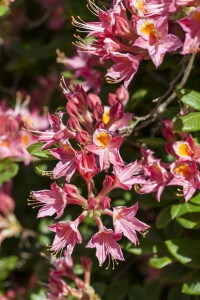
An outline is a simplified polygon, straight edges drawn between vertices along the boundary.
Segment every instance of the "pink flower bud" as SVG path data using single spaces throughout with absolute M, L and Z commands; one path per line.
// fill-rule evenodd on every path
M 92 262 L 90 258 L 85 256 L 81 256 L 83 257 L 80 257 L 81 263 L 84 270 L 85 271 L 90 271 L 92 267 Z
M 85 145 L 89 140 L 89 136 L 87 132 L 85 131 L 80 131 L 82 132 L 77 132 L 76 137 L 79 143 Z
M 105 209 L 109 209 L 110 207 L 110 203 L 111 199 L 107 196 L 104 197 L 100 199 L 100 203 L 99 204 L 100 208 L 104 210 Z
M 95 210 L 96 203 L 96 199 L 94 198 L 89 198 L 88 201 L 88 205 L 89 209 L 93 210 L 94 208 Z
M 100 96 L 95 95 L 97 94 L 90 93 L 89 95 L 88 93 L 87 102 L 88 104 L 91 109 L 94 109 L 97 103 L 101 105 L 101 101 L 99 97 Z

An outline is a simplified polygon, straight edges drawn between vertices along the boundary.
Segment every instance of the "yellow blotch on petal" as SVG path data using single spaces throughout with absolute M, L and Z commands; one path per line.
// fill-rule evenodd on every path
M 9 145 L 8 141 L 4 140 L 3 139 L 0 143 L 0 146 L 5 147 L 9 147 Z
M 110 140 L 110 135 L 108 133 L 104 132 L 100 132 L 96 137 L 96 140 L 99 146 L 102 146 L 100 147 L 104 148 L 109 144 Z
M 145 21 L 142 25 L 141 23 L 140 29 L 141 33 L 142 33 L 149 37 L 153 39 L 157 39 L 159 35 L 158 31 L 157 30 L 154 25 L 154 22 L 150 20 Z
M 110 108 L 104 107 L 104 113 L 102 117 L 102 120 L 104 124 L 108 124 L 108 123 L 110 120 Z
M 178 155 L 181 156 L 190 156 L 190 158 L 193 154 L 193 152 L 189 146 L 190 145 L 188 145 L 184 143 L 183 143 L 181 144 L 180 144 L 177 150 Z
M 139 12 L 140 10 L 142 13 L 146 13 L 147 12 L 145 8 L 144 7 L 144 1 L 138 0 L 140 1 L 136 1 L 136 5 L 135 5 Z
M 70 146 L 66 144 L 62 144 L 61 146 L 63 150 L 64 150 L 70 153 L 70 154 L 74 154 L 73 150 Z
M 184 165 L 180 165 L 180 166 L 175 168 L 174 171 L 175 174 L 185 176 L 191 175 L 191 168 L 188 166 Z
M 29 135 L 25 133 L 25 135 L 24 133 L 21 137 L 21 142 L 23 145 L 23 146 L 27 147 L 29 144 L 30 140 L 30 136 Z

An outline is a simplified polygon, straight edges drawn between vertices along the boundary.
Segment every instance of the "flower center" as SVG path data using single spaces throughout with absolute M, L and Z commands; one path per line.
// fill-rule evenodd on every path
M 177 167 L 174 169 L 174 173 L 178 175 L 187 176 L 191 175 L 191 169 L 190 167 L 185 165 L 180 165 L 182 166 Z
M 179 145 L 178 151 L 177 151 L 180 156 L 192 156 L 193 153 L 190 147 L 189 146 L 189 145 L 183 143 Z
M 108 145 L 110 141 L 110 137 L 108 133 L 104 132 L 100 132 L 96 137 L 96 138 L 98 145 L 102 147 L 103 148 L 104 148 Z
M 158 37 L 158 32 L 154 25 L 153 21 L 149 20 L 148 20 L 142 24 L 140 28 L 140 31 L 148 37 L 152 39 L 157 39 Z

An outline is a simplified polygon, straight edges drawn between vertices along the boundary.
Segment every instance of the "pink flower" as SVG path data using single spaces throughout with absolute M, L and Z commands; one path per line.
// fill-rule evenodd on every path
M 144 175 L 148 177 L 145 183 L 141 184 L 141 188 L 140 186 L 138 186 L 136 191 L 139 193 L 147 193 L 156 192 L 156 197 L 157 201 L 160 201 L 160 198 L 163 191 L 165 187 L 171 178 L 171 176 L 169 172 L 163 167 L 159 159 L 155 159 L 150 162 L 150 165 L 145 166 L 144 169 Z
M 196 144 L 194 140 L 190 134 L 185 141 L 178 141 L 173 144 L 173 148 L 176 155 L 178 156 L 179 160 L 190 161 L 195 161 L 199 163 L 200 163 L 200 146 Z
M 200 189 L 200 174 L 198 170 L 197 166 L 195 162 L 189 162 L 179 161 L 174 163 L 172 163 L 170 168 L 171 172 L 174 176 L 174 177 L 167 185 L 171 186 L 172 185 L 178 185 L 183 187 L 183 195 L 185 199 L 185 201 L 188 201 L 193 195 L 197 189 Z
M 113 106 L 115 102 L 119 101 L 120 102 L 125 106 L 127 103 L 129 99 L 129 94 L 128 90 L 123 86 L 125 85 L 122 85 L 116 90 L 115 94 L 111 93 L 110 92 L 108 96 L 109 98 L 109 102 L 110 106 Z
M 134 56 L 128 53 L 113 53 L 112 58 L 115 62 L 112 66 L 108 71 L 106 75 L 108 83 L 109 82 L 116 83 L 124 80 L 124 84 L 125 88 L 127 88 L 134 75 L 136 74 L 139 64 L 140 60 L 141 60 L 140 56 Z
M 113 222 L 115 230 L 115 233 L 119 234 L 122 233 L 133 243 L 136 245 L 138 242 L 138 240 L 136 232 L 137 231 L 141 233 L 145 233 L 146 231 L 150 226 L 138 220 L 135 216 L 137 212 L 138 208 L 138 203 L 137 203 L 131 207 L 127 208 L 126 206 L 122 207 L 115 207 L 113 210 Z
M 182 54 L 193 53 L 197 52 L 199 50 L 200 38 L 200 7 L 199 5 L 196 9 L 192 10 L 192 11 L 189 16 L 179 20 L 180 21 L 177 21 L 185 32 L 186 32 L 186 37 L 183 48 Z
M 73 135 L 65 126 L 62 121 L 63 114 L 64 113 L 60 112 L 55 116 L 49 113 L 48 118 L 51 129 L 45 130 L 47 131 L 42 132 L 35 130 L 31 130 L 32 133 L 39 136 L 38 140 L 45 143 L 42 147 L 41 149 L 47 149 L 53 145 L 59 142 L 63 139 L 63 140 L 70 137 L 73 137 Z
M 152 60 L 156 67 L 157 67 L 162 63 L 164 56 L 166 52 L 171 52 L 182 46 L 182 43 L 179 38 L 174 35 L 168 33 L 168 21 L 167 17 L 161 17 L 157 20 L 152 19 L 140 20 L 137 23 L 137 32 L 139 36 L 135 41 L 134 45 L 148 50 L 150 56 Z
M 64 142 L 60 144 L 60 148 L 58 148 L 50 150 L 50 153 L 58 159 L 61 161 L 59 162 L 58 162 L 56 166 L 53 170 L 53 178 L 55 179 L 59 178 L 63 176 L 66 176 L 66 180 L 69 182 L 71 179 L 71 178 L 76 170 L 77 166 L 76 163 L 76 159 L 77 159 L 75 150 L 74 150 L 68 142 Z
M 114 166 L 113 171 L 114 176 L 115 174 L 116 180 L 115 178 L 116 186 L 120 187 L 124 189 L 130 190 L 134 184 L 141 184 L 146 182 L 141 176 L 143 173 L 144 167 L 140 162 L 136 161 L 134 162 L 129 164 L 123 167 L 118 166 Z
M 39 218 L 47 216 L 51 216 L 56 213 L 57 214 L 56 218 L 60 218 L 63 214 L 65 208 L 67 204 L 67 195 L 63 188 L 62 190 L 55 182 L 51 186 L 51 190 L 32 191 L 31 195 L 33 199 L 34 200 L 30 200 L 31 205 L 32 204 L 37 204 L 37 206 L 42 206 L 39 211 L 37 217 Z
M 114 137 L 111 136 L 109 132 L 103 129 L 98 129 L 94 132 L 93 137 L 93 144 L 87 145 L 86 149 L 93 153 L 94 153 L 99 156 L 100 169 L 103 170 L 107 168 L 109 168 L 111 162 L 114 165 L 123 165 L 123 162 L 121 158 L 118 150 L 122 141 L 122 138 L 118 136 Z
M 99 265 L 102 266 L 102 265 L 105 261 L 107 256 L 109 256 L 109 264 L 110 262 L 110 256 L 112 260 L 124 260 L 124 258 L 120 247 L 116 241 L 116 238 L 114 232 L 110 229 L 104 227 L 100 230 L 94 235 L 86 246 L 88 248 L 96 248 L 96 255 L 99 261 Z
M 137 16 L 146 18 L 152 16 L 156 16 L 165 14 L 168 12 L 171 2 L 169 1 L 150 0 L 149 0 L 126 0 L 126 5 L 133 14 L 137 14 Z
M 82 238 L 80 233 L 77 228 L 79 224 L 75 221 L 63 221 L 52 225 L 48 227 L 50 230 L 56 233 L 53 243 L 51 247 L 51 251 L 57 253 L 61 251 L 66 247 L 67 247 L 67 251 L 68 255 L 71 255 L 73 251 L 74 247 L 78 242 L 78 244 L 82 243 Z
M 93 153 L 89 154 L 87 154 L 83 151 L 82 153 L 77 160 L 77 166 L 78 170 L 81 175 L 87 182 L 91 180 L 98 172 L 99 171 L 97 167 L 95 162 L 95 158 Z

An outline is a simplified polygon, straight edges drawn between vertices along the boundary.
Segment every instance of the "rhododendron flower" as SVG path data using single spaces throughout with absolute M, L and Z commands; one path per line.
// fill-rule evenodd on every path
M 199 50 L 200 40 L 200 6 L 198 6 L 198 7 L 191 11 L 190 15 L 177 21 L 185 32 L 186 32 L 186 37 L 183 48 L 182 54 L 193 53 L 197 52 Z
M 106 75 L 108 83 L 109 82 L 116 83 L 124 80 L 124 84 L 126 88 L 127 88 L 130 82 L 137 71 L 138 69 L 139 64 L 141 60 L 141 56 L 134 56 L 128 53 L 113 53 L 112 58 L 114 60 L 115 64 L 113 64 L 111 68 L 108 71 Z
M 76 170 L 77 167 L 76 162 L 76 152 L 71 146 L 68 142 L 62 143 L 61 142 L 60 148 L 52 149 L 50 151 L 51 154 L 55 157 L 60 160 L 57 164 L 55 168 L 53 170 L 53 178 L 59 178 L 63 176 L 66 176 L 66 180 L 69 182 L 71 179 L 71 178 Z
M 77 160 L 77 168 L 82 177 L 88 182 L 97 174 L 99 170 L 96 165 L 95 160 L 94 154 L 93 153 L 89 154 L 87 154 L 84 152 L 82 152 L 82 153 Z
M 67 195 L 64 189 L 62 189 L 55 183 L 54 182 L 51 186 L 51 190 L 32 191 L 31 196 L 34 199 L 29 201 L 31 202 L 29 203 L 34 204 L 34 203 L 38 206 L 42 206 L 39 211 L 37 217 L 40 218 L 46 216 L 51 216 L 56 213 L 57 214 L 56 218 L 60 218 L 63 214 L 65 208 L 67 204 Z
M 87 145 L 86 149 L 93 153 L 94 153 L 99 156 L 100 169 L 103 170 L 107 168 L 109 168 L 111 162 L 114 165 L 123 165 L 123 162 L 121 158 L 118 150 L 122 141 L 122 139 L 120 136 L 112 137 L 109 132 L 103 129 L 98 129 L 94 132 L 93 137 L 93 144 Z
M 195 161 L 199 163 L 200 163 L 200 146 L 196 144 L 194 140 L 190 134 L 185 141 L 178 141 L 173 144 L 173 148 L 176 155 L 177 155 L 180 160 L 191 161 Z
M 133 14 L 137 14 L 140 17 L 146 17 L 144 18 L 155 16 L 162 15 L 167 13 L 169 9 L 170 1 L 149 0 L 126 0 L 126 4 L 129 9 Z
M 47 131 L 41 132 L 36 130 L 32 130 L 31 129 L 32 133 L 39 135 L 38 139 L 39 141 L 45 143 L 42 147 L 41 149 L 46 149 L 59 142 L 63 139 L 64 140 L 67 138 L 73 137 L 73 133 L 68 131 L 67 129 L 62 122 L 63 114 L 64 113 L 60 112 L 55 116 L 49 113 L 48 118 L 51 129 L 45 130 Z
M 141 162 L 136 161 L 134 162 L 129 164 L 123 167 L 118 166 L 114 166 L 113 169 L 113 173 L 116 177 L 115 182 L 117 184 L 115 185 L 124 189 L 130 190 L 134 184 L 141 184 L 146 182 L 144 178 L 143 179 L 141 175 L 143 174 L 144 167 Z
M 161 17 L 157 20 L 152 19 L 140 20 L 137 23 L 137 32 L 139 36 L 135 41 L 134 45 L 148 50 L 150 56 L 152 60 L 156 67 L 157 67 L 162 63 L 164 56 L 167 52 L 171 52 L 182 46 L 182 43 L 180 39 L 174 35 L 168 33 L 168 22 L 167 17 Z
M 121 250 L 119 245 L 116 241 L 118 238 L 111 229 L 108 229 L 104 227 L 100 230 L 94 235 L 86 246 L 88 248 L 96 248 L 96 255 L 99 261 L 99 265 L 102 266 L 102 265 L 105 261 L 107 256 L 109 257 L 109 263 L 110 261 L 110 256 L 112 260 L 124 260 L 124 258 Z
M 174 163 L 172 163 L 170 168 L 171 172 L 174 176 L 174 177 L 168 184 L 169 186 L 174 185 L 182 186 L 183 188 L 183 195 L 185 199 L 185 201 L 188 201 L 193 195 L 197 189 L 200 189 L 200 174 L 198 170 L 197 166 L 195 162 L 190 162 L 178 161 Z
M 162 166 L 160 160 L 157 159 L 153 162 L 148 166 L 148 165 L 144 167 L 144 173 L 147 177 L 147 178 L 146 182 L 137 187 L 136 191 L 139 193 L 145 193 L 156 192 L 156 197 L 157 201 L 160 201 L 160 198 L 163 191 L 165 187 L 171 178 L 171 174 Z
M 136 245 L 138 242 L 137 234 L 136 231 L 141 233 L 144 234 L 150 226 L 138 220 L 135 216 L 137 212 L 138 208 L 138 203 L 137 203 L 131 207 L 122 206 L 120 207 L 114 207 L 113 210 L 113 222 L 115 230 L 115 233 L 119 234 L 122 233 L 134 244 Z
M 48 227 L 50 230 L 56 233 L 51 249 L 52 252 L 57 253 L 61 251 L 66 247 L 67 247 L 67 251 L 68 255 L 71 255 L 73 251 L 74 247 L 78 242 L 78 244 L 82 243 L 82 238 L 80 233 L 77 227 L 78 227 L 78 223 L 75 221 L 61 221 Z

